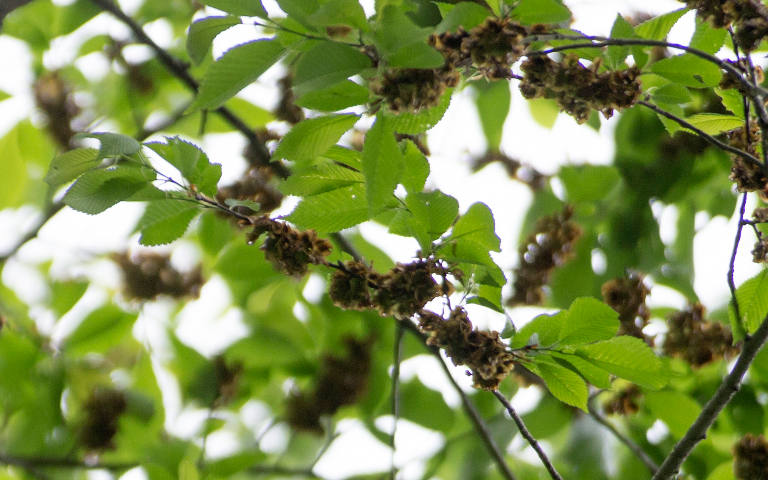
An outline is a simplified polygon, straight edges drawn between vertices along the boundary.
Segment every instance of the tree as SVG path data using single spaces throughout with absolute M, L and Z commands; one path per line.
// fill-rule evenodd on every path
M 639 479 L 768 479 L 768 444 L 763 436 L 768 382 L 766 270 L 737 284 L 736 259 L 751 241 L 754 263 L 768 262 L 764 225 L 768 222 L 768 114 L 760 64 L 768 23 L 768 9 L 756 0 L 688 1 L 679 9 L 645 19 L 617 16 L 608 38 L 569 29 L 573 14 L 561 0 L 376 1 L 368 12 L 355 0 L 280 0 L 266 7 L 258 0 L 139 2 L 129 14 L 111 0 L 35 1 L 0 6 L 3 34 L 23 41 L 33 58 L 35 101 L 40 115 L 21 121 L 0 140 L 4 168 L 0 183 L 0 209 L 38 218 L 0 259 L 0 475 L 4 478 L 81 478 L 94 469 L 149 478 L 319 478 L 316 466 L 337 437 L 338 422 L 350 419 L 396 453 L 403 419 L 439 433 L 441 440 L 416 474 L 398 464 L 366 478 Z M 481 201 L 461 206 L 454 193 L 433 188 L 427 178 L 442 167 L 430 153 L 427 132 L 441 121 L 453 97 L 469 94 L 475 103 L 488 151 L 472 160 L 472 169 L 495 168 L 528 187 L 532 196 L 517 242 L 495 225 L 495 211 Z M 595 130 L 615 113 L 615 155 L 610 165 L 564 165 L 550 175 L 504 154 L 501 133 L 510 108 L 510 88 L 520 90 L 536 119 L 551 128 L 558 111 Z M 86 268 L 62 276 L 54 262 L 23 259 L 23 248 L 66 208 L 94 216 L 132 201 L 143 207 L 129 249 L 101 252 L 83 262 L 114 265 L 122 280 L 115 290 Z M 708 281 L 728 283 L 730 300 L 707 313 L 694 288 L 694 239 L 702 221 L 736 215 L 728 276 Z M 216 331 L 208 352 L 191 347 L 178 327 L 185 312 L 210 303 L 215 284 L 226 286 L 226 310 L 241 332 Z M 80 33 L 95 16 L 107 16 L 131 33 L 86 34 L 72 58 L 87 60 L 53 69 L 45 55 L 54 39 Z M 236 134 L 245 144 L 241 179 L 225 182 L 215 152 L 201 147 L 214 133 Z M 418 378 L 400 378 L 400 363 L 417 355 L 440 367 L 459 404 L 451 405 Z M 268 72 L 280 72 L 279 98 L 271 112 L 237 94 Z M 357 227 L 369 221 L 413 242 L 414 250 L 394 259 L 381 250 L 384 240 L 361 234 Z M 689 302 L 683 309 L 648 305 L 645 297 L 661 285 L 675 291 Z M 185 412 L 205 413 L 198 428 L 169 432 L 175 396 Z M 695 10 L 695 30 L 688 43 L 668 43 L 669 30 L 690 10 Z M 217 36 L 248 26 L 247 38 L 214 59 L 210 47 Z M 540 392 L 533 409 L 521 416 L 509 401 L 518 392 Z M 675 231 L 662 240 L 658 207 L 677 212 Z M 470 316 L 507 316 L 502 331 L 475 327 Z M 18 272 L 22 265 L 36 271 L 41 295 L 30 295 Z M 147 32 L 150 25 L 167 27 L 171 38 L 162 48 Z M 517 326 L 511 321 L 532 305 L 546 308 Z M 519 252 L 513 269 L 499 263 L 501 249 Z M 94 76 L 84 67 L 95 58 L 106 60 L 106 71 Z M 464 369 L 474 388 L 466 388 L 452 374 Z M 185 268 L 179 243 L 196 254 Z M 286 196 L 298 199 L 294 209 L 285 210 Z

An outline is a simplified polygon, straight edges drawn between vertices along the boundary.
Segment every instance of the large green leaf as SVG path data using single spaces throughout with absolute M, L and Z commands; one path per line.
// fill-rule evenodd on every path
M 149 246 L 167 244 L 181 237 L 186 231 L 190 222 L 202 210 L 197 204 L 179 199 L 168 198 L 149 202 L 142 216 L 137 225 L 136 230 L 141 231 L 140 244 Z
M 524 24 L 537 24 L 541 23 L 548 24 L 567 22 L 571 17 L 571 12 L 563 3 L 557 0 L 521 0 L 512 11 L 512 16 Z
M 93 133 L 83 133 L 76 135 L 76 138 L 94 138 L 99 140 L 100 144 L 100 149 L 98 154 L 99 158 L 126 156 L 134 155 L 140 151 L 142 145 L 136 140 L 129 136 L 121 134 L 109 132 L 97 132 Z
M 668 375 L 661 361 L 653 352 L 643 340 L 630 336 L 620 336 L 612 339 L 577 347 L 576 354 L 593 363 L 597 366 L 617 376 L 651 389 L 658 389 L 664 386 L 668 380 Z
M 407 207 L 414 216 L 424 227 L 426 232 L 431 240 L 436 239 L 446 231 L 457 217 L 459 204 L 455 198 L 438 191 L 424 193 L 410 193 L 406 198 L 405 202 Z
M 487 264 L 490 260 L 489 251 L 500 251 L 500 240 L 495 231 L 495 223 L 492 212 L 488 206 L 479 202 L 474 204 L 459 218 L 454 227 L 451 236 L 452 243 L 448 248 L 451 254 L 462 261 L 483 264 Z
M 308 119 L 297 124 L 285 135 L 272 156 L 274 160 L 283 159 L 295 161 L 302 165 L 307 165 L 313 162 L 321 155 L 325 153 L 338 142 L 339 138 L 357 122 L 358 116 L 349 114 L 324 116 Z
M 302 228 L 311 228 L 321 232 L 335 232 L 351 227 L 368 220 L 368 203 L 366 197 L 364 185 L 353 185 L 304 198 L 287 218 L 290 221 Z
M 616 335 L 619 325 L 618 314 L 609 306 L 593 298 L 587 297 L 580 297 L 573 302 L 568 311 L 568 315 L 563 324 L 558 340 L 560 345 L 575 345 L 610 339 Z
M 643 38 L 660 41 L 665 39 L 671 29 L 683 15 L 688 11 L 685 7 L 650 19 L 638 25 L 634 29 L 636 34 Z
M 329 112 L 341 110 L 349 107 L 363 104 L 369 101 L 370 92 L 367 88 L 350 80 L 345 80 L 329 87 L 309 92 L 305 94 L 296 100 L 296 105 L 306 108 L 314 110 Z
M 231 27 L 242 22 L 239 18 L 231 16 L 210 16 L 196 21 L 191 24 L 189 30 L 186 43 L 187 52 L 194 63 L 199 64 L 204 60 L 211 47 L 211 43 L 217 35 Z
M 138 192 L 147 187 L 152 179 L 138 168 L 121 166 L 104 169 L 89 171 L 80 176 L 76 182 L 70 187 L 63 198 L 64 203 L 74 209 L 89 214 L 97 214 L 113 206 L 119 202 L 128 199 Z
M 586 412 L 587 408 L 588 388 L 584 380 L 581 376 L 573 371 L 555 362 L 548 356 L 538 356 L 533 359 L 532 365 L 525 365 L 528 367 L 542 378 L 545 382 L 549 391 L 559 400 L 567 404 L 577 407 Z
M 451 32 L 456 32 L 461 26 L 467 31 L 484 22 L 489 16 L 489 10 L 479 4 L 471 2 L 460 2 L 448 11 L 448 13 L 443 15 L 443 19 L 436 29 L 436 33 Z
M 283 47 L 276 40 L 256 40 L 238 45 L 228 50 L 215 62 L 208 69 L 200 85 L 200 89 L 191 109 L 216 109 L 246 86 L 253 82 L 279 59 L 283 52 Z
M 261 0 L 203 0 L 203 3 L 220 10 L 239 16 L 256 16 L 266 18 L 267 14 L 262 4 Z
M 217 185 L 221 175 L 221 165 L 210 163 L 206 154 L 197 146 L 178 137 L 166 137 L 166 143 L 154 142 L 145 144 L 176 168 L 193 188 L 211 197 L 215 196 L 218 190 Z
M 400 394 L 400 417 L 412 421 L 427 428 L 443 432 L 449 431 L 454 422 L 454 411 L 446 405 L 440 393 L 427 387 L 416 378 L 401 385 Z
M 371 59 L 357 49 L 347 45 L 329 41 L 317 41 L 314 47 L 302 54 L 295 66 L 294 87 L 298 97 L 308 92 L 332 86 L 372 66 Z
M 684 119 L 704 132 L 711 135 L 716 135 L 743 126 L 745 120 L 733 115 L 726 115 L 715 113 L 699 113 Z
M 366 181 L 365 186 L 370 216 L 375 215 L 391 202 L 395 188 L 398 183 L 403 167 L 402 155 L 398 146 L 390 120 L 386 117 L 379 114 L 372 128 L 367 132 L 363 148 L 363 173 Z
M 651 71 L 671 81 L 685 86 L 697 88 L 710 87 L 718 85 L 722 76 L 719 68 L 714 64 L 708 61 L 690 54 L 684 54 L 663 59 L 651 65 Z
M 536 316 L 534 319 L 522 327 L 512 338 L 510 346 L 514 349 L 525 347 L 529 343 L 535 344 L 541 347 L 548 347 L 554 344 L 558 339 L 564 323 L 567 319 L 568 315 L 567 311 L 562 311 L 552 315 L 544 314 Z
M 736 291 L 736 295 L 739 305 L 739 309 L 741 316 L 741 324 L 748 333 L 753 333 L 762 323 L 768 314 L 768 270 L 762 270 L 760 273 L 741 284 Z
M 58 186 L 73 180 L 83 173 L 95 167 L 100 163 L 100 159 L 98 155 L 98 150 L 89 148 L 78 148 L 58 155 L 53 159 L 45 178 L 46 183 L 54 187 Z
M 384 115 L 390 120 L 393 130 L 398 133 L 409 134 L 414 135 L 426 132 L 437 124 L 443 117 L 450 103 L 452 95 L 452 90 L 450 89 L 445 92 L 436 106 L 423 109 L 415 113 L 405 112 L 398 114 L 387 112 Z
M 361 173 L 340 165 L 334 164 L 327 164 L 323 165 L 314 165 L 303 171 L 295 172 L 284 182 L 280 184 L 280 189 L 284 194 L 302 196 L 309 196 L 352 185 L 364 183 L 364 178 Z
M 123 343 L 126 337 L 130 335 L 130 331 L 137 315 L 123 311 L 114 305 L 108 304 L 97 309 L 86 316 L 72 333 L 68 336 L 63 345 L 63 349 L 71 355 L 83 355 L 89 353 L 106 353 L 110 348 Z
M 419 192 L 423 189 L 427 178 L 430 172 L 430 167 L 428 162 L 423 154 L 413 142 L 409 141 L 405 141 L 400 144 L 405 147 L 403 153 L 404 168 L 400 180 L 406 191 L 410 193 Z
M 501 142 L 504 125 L 509 109 L 511 96 L 508 82 L 504 81 L 494 81 L 496 82 L 484 83 L 476 82 L 477 94 L 475 101 L 478 111 L 482 128 L 486 138 L 490 150 L 499 150 Z
M 697 402 L 689 396 L 681 392 L 671 391 L 658 391 L 656 392 L 646 392 L 644 396 L 645 405 L 656 418 L 664 422 L 675 437 L 680 438 L 686 433 L 701 411 L 701 408 Z
M 726 29 L 722 28 L 716 28 L 710 25 L 708 21 L 703 20 L 697 15 L 695 19 L 696 23 L 696 27 L 690 42 L 689 47 L 701 50 L 707 53 L 714 54 L 718 52 L 723 45 L 726 39 L 727 33 Z

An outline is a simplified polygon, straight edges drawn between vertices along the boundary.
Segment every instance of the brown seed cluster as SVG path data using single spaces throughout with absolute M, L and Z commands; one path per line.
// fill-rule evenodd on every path
M 454 87 L 458 84 L 460 74 L 450 66 L 437 69 L 385 69 L 379 77 L 371 81 L 370 86 L 373 92 L 385 101 L 390 110 L 396 113 L 407 112 L 415 112 L 422 109 L 436 106 L 446 89 Z
M 603 404 L 603 409 L 606 414 L 611 415 L 630 415 L 638 412 L 639 410 L 638 399 L 643 395 L 638 386 L 632 384 L 615 393 L 614 395 Z
M 768 9 L 758 0 L 684 0 L 688 7 L 697 10 L 697 15 L 702 19 L 709 22 L 717 28 L 723 28 L 732 24 L 735 28 L 735 41 L 744 50 L 750 51 L 756 48 L 760 42 L 768 33 Z
M 113 439 L 118 430 L 119 417 L 124 413 L 127 407 L 127 402 L 124 392 L 109 388 L 98 388 L 93 390 L 83 406 L 85 417 L 80 427 L 79 434 L 80 445 L 90 450 L 115 449 Z
M 227 363 L 223 356 L 218 355 L 213 358 L 214 376 L 217 388 L 217 395 L 213 405 L 215 407 L 223 406 L 230 402 L 236 395 L 238 391 L 240 377 L 243 371 L 243 366 L 241 362 Z
M 263 234 L 268 234 L 262 246 L 266 259 L 272 263 L 276 270 L 295 277 L 300 277 L 306 274 L 309 264 L 326 264 L 325 258 L 331 253 L 332 247 L 329 241 L 318 237 L 314 230 L 302 231 L 295 229 L 286 223 L 273 220 L 266 217 L 261 217 L 254 221 L 254 226 L 252 231 L 248 236 L 249 243 L 253 243 Z
M 264 213 L 269 212 L 280 206 L 283 196 L 267 179 L 263 174 L 263 169 L 251 168 L 237 181 L 229 185 L 219 188 L 216 198 L 220 203 L 226 203 L 226 199 L 244 200 L 256 202 L 260 205 L 258 211 Z M 250 207 L 238 206 L 235 209 L 241 213 L 248 215 L 255 213 Z
M 169 255 L 151 252 L 141 252 L 135 255 L 130 255 L 125 252 L 112 255 L 112 258 L 122 270 L 125 283 L 124 288 L 124 293 L 128 298 L 140 300 L 151 300 L 161 295 L 166 295 L 176 298 L 192 297 L 197 298 L 204 281 L 200 266 L 188 272 L 181 272 L 172 267 Z
M 734 447 L 734 473 L 736 478 L 746 480 L 759 480 L 768 479 L 768 443 L 762 434 L 758 436 L 747 433 Z
M 429 301 L 439 296 L 450 292 L 450 285 L 446 280 L 443 286 L 439 285 L 432 276 L 436 274 L 444 275 L 448 272 L 436 260 L 429 258 L 415 261 L 407 264 L 399 263 L 388 272 L 384 274 L 377 273 L 361 262 L 351 261 L 341 265 L 332 277 L 329 292 L 330 297 L 336 305 L 343 308 L 360 310 L 371 308 L 377 309 L 382 315 L 405 319 L 420 311 Z
M 734 355 L 738 352 L 738 347 L 732 346 L 733 338 L 729 327 L 717 322 L 710 322 L 705 319 L 705 308 L 698 302 L 670 316 L 668 320 L 668 331 L 664 341 L 663 350 L 665 355 L 683 359 L 693 367 L 698 368 L 717 360 Z
M 738 191 L 743 192 L 748 192 L 757 191 L 763 198 L 768 197 L 768 176 L 764 167 L 760 164 L 749 161 L 739 156 L 733 155 L 730 179 L 736 183 Z M 759 158 L 759 147 L 763 138 L 757 122 L 752 121 L 748 132 L 744 126 L 726 133 L 730 145 Z
M 755 244 L 751 252 L 753 256 L 753 262 L 758 263 L 768 263 L 768 238 L 764 237 L 758 230 L 758 239 Z
M 41 75 L 34 84 L 34 94 L 36 105 L 45 115 L 48 130 L 57 143 L 63 148 L 69 149 L 71 139 L 74 134 L 72 123 L 73 119 L 80 113 L 80 109 L 73 99 L 72 93 L 68 85 L 58 72 L 54 71 Z
M 588 67 L 583 66 L 576 55 L 569 55 L 557 62 L 544 55 L 529 57 L 521 66 L 524 76 L 519 87 L 523 96 L 530 99 L 539 97 L 555 99 L 563 111 L 571 115 L 581 124 L 587 121 L 592 109 L 601 111 L 606 118 L 610 118 L 614 111 L 632 106 L 637 100 L 641 92 L 639 78 L 640 70 L 634 66 L 627 69 L 599 73 L 601 64 L 598 58 Z
M 642 330 L 648 323 L 650 316 L 650 312 L 645 303 L 646 296 L 650 291 L 643 281 L 643 276 L 632 271 L 627 277 L 612 279 L 603 284 L 601 290 L 604 301 L 619 314 L 620 327 L 617 335 L 630 335 L 644 340 L 650 344 L 654 343 L 652 338 L 646 336 Z
M 362 340 L 351 338 L 345 338 L 346 356 L 337 356 L 326 354 L 322 359 L 318 377 L 314 389 L 310 391 L 304 391 L 296 390 L 289 395 L 286 402 L 286 416 L 288 424 L 294 429 L 322 434 L 324 430 L 320 422 L 322 416 L 335 414 L 342 406 L 354 404 L 367 388 L 371 359 L 371 353 L 372 339 Z
M 305 119 L 304 111 L 295 104 L 295 96 L 292 87 L 292 75 L 289 73 L 280 79 L 278 82 L 280 97 L 274 113 L 277 118 L 294 125 Z
M 519 264 L 514 271 L 515 280 L 513 284 L 514 290 L 513 296 L 508 300 L 508 305 L 512 306 L 521 304 L 534 305 L 542 304 L 544 300 L 543 286 L 547 284 L 554 269 L 569 260 L 573 255 L 573 247 L 583 231 L 571 218 L 573 212 L 571 206 L 566 206 L 562 212 L 539 219 L 533 232 L 519 248 Z
M 428 42 L 443 55 L 447 65 L 456 68 L 472 66 L 489 79 L 509 79 L 511 65 L 520 58 L 526 48 L 522 41 L 529 33 L 526 28 L 508 18 L 489 17 L 481 24 L 473 28 L 468 32 L 461 27 L 457 31 L 431 35 Z
M 443 319 L 440 315 L 427 311 L 419 312 L 420 321 L 419 326 L 422 331 L 428 334 L 427 344 L 436 346 L 444 350 L 447 356 L 451 358 L 455 365 L 466 365 L 472 373 L 475 388 L 487 390 L 496 390 L 500 382 L 510 374 L 515 364 L 515 356 L 507 350 L 507 346 L 502 342 L 497 331 L 481 331 L 474 329 L 463 307 L 457 307 L 452 310 L 448 319 Z

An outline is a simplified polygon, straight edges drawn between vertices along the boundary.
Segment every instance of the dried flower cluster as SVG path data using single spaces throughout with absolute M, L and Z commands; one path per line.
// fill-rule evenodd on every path
M 746 480 L 755 480 L 768 478 L 768 443 L 763 435 L 756 436 L 748 433 L 734 446 L 734 473 L 736 478 Z
M 129 298 L 141 300 L 151 300 L 161 295 L 167 295 L 175 298 L 194 297 L 199 297 L 200 289 L 204 282 L 200 267 L 187 272 L 180 272 L 171 265 L 169 255 L 151 252 L 141 252 L 132 256 L 125 252 L 112 255 L 112 259 L 119 265 L 123 273 L 124 281 L 124 294 Z
M 34 84 L 34 94 L 36 105 L 45 115 L 48 130 L 57 143 L 67 150 L 70 146 L 70 141 L 74 134 L 71 121 L 80 113 L 80 109 L 74 101 L 69 87 L 57 71 L 42 74 Z
M 668 330 L 663 347 L 664 355 L 681 358 L 687 362 L 693 367 L 697 368 L 722 358 L 734 355 L 738 352 L 738 347 L 732 346 L 733 338 L 729 328 L 721 323 L 706 321 L 705 316 L 706 310 L 700 303 L 695 303 L 687 308 L 672 315 L 668 320 Z
M 542 218 L 537 223 L 534 231 L 519 248 L 519 264 L 514 271 L 515 280 L 513 284 L 514 292 L 508 303 L 511 307 L 519 304 L 536 305 L 544 302 L 544 292 L 542 287 L 547 284 L 553 270 L 571 258 L 573 254 L 573 247 L 583 231 L 572 219 L 572 208 L 567 205 L 562 212 Z
M 615 278 L 603 284 L 601 290 L 604 301 L 619 314 L 620 327 L 617 335 L 630 335 L 644 340 L 652 346 L 653 340 L 645 335 L 642 330 L 648 323 L 650 316 L 650 312 L 645 303 L 646 296 L 650 291 L 643 281 L 643 276 L 632 271 L 626 278 Z
M 372 340 L 368 339 L 363 341 L 352 338 L 346 338 L 345 342 L 347 353 L 344 357 L 329 355 L 323 357 L 314 389 L 308 392 L 298 390 L 291 393 L 286 402 L 286 415 L 288 423 L 294 429 L 313 432 L 322 434 L 324 430 L 320 422 L 321 416 L 334 414 L 342 406 L 353 404 L 367 388 L 368 378 L 370 369 Z
M 637 385 L 631 384 L 630 385 L 622 389 L 617 392 L 603 404 L 603 409 L 606 414 L 611 415 L 630 415 L 638 412 L 639 410 L 638 400 L 642 393 Z
M 636 102 L 641 92 L 641 86 L 639 80 L 639 69 L 635 67 L 621 70 L 599 73 L 601 64 L 598 58 L 588 67 L 583 66 L 576 55 L 568 55 L 559 62 L 555 61 L 544 55 L 530 57 L 520 66 L 525 75 L 519 87 L 523 96 L 530 99 L 540 97 L 555 99 L 563 111 L 571 115 L 581 124 L 587 121 L 592 109 L 601 111 L 606 118 L 612 117 L 614 109 L 628 108 Z
M 473 171 L 479 170 L 491 163 L 498 162 L 503 166 L 509 176 L 527 185 L 534 191 L 538 191 L 544 188 L 547 183 L 547 176 L 529 165 L 523 164 L 517 160 L 509 157 L 501 152 L 488 151 L 484 156 L 474 159 L 472 167 Z
M 738 191 L 743 192 L 748 192 L 757 191 L 763 198 L 768 197 L 768 175 L 764 167 L 760 164 L 751 162 L 739 156 L 733 155 L 732 160 L 733 164 L 731 170 L 730 179 L 736 183 Z M 728 143 L 732 146 L 759 158 L 760 156 L 759 150 L 762 139 L 762 135 L 759 127 L 756 122 L 752 121 L 748 132 L 744 126 L 734 130 L 727 132 Z
M 447 65 L 456 68 L 472 66 L 489 79 L 504 79 L 509 78 L 511 65 L 520 58 L 526 48 L 522 41 L 528 34 L 528 29 L 508 18 L 489 17 L 481 24 L 473 28 L 468 32 L 461 27 L 455 33 L 451 32 L 430 35 L 429 43 L 443 55 Z
M 397 113 L 410 111 L 414 112 L 425 108 L 429 108 L 437 105 L 446 89 L 454 87 L 458 84 L 460 74 L 450 66 L 437 69 L 385 69 L 379 77 L 371 81 L 370 86 L 372 91 L 377 95 L 383 98 L 390 110 Z
M 507 350 L 507 346 L 502 342 L 497 331 L 479 331 L 474 329 L 463 307 L 457 307 L 452 310 L 448 319 L 443 319 L 440 315 L 427 311 L 419 312 L 420 321 L 419 326 L 422 331 L 428 334 L 427 344 L 442 348 L 455 365 L 465 365 L 470 369 L 473 376 L 474 386 L 486 390 L 496 390 L 500 382 L 510 374 L 515 364 L 515 356 Z
M 115 449 L 113 439 L 118 430 L 119 417 L 124 413 L 127 407 L 127 402 L 124 392 L 109 388 L 98 388 L 93 390 L 83 406 L 85 417 L 80 427 L 79 434 L 80 445 L 88 449 L 92 450 Z
M 754 50 L 768 33 L 768 9 L 758 0 L 684 0 L 688 7 L 697 10 L 697 15 L 717 28 L 723 28 L 733 24 L 735 31 L 735 39 L 738 46 L 747 51 Z
M 293 125 L 297 124 L 305 118 L 303 110 L 295 104 L 295 96 L 292 87 L 292 76 L 290 73 L 278 80 L 279 91 L 280 95 L 279 100 L 274 112 L 276 117 Z
M 406 264 L 399 263 L 385 274 L 379 274 L 360 262 L 350 261 L 340 266 L 331 279 L 329 294 L 334 303 L 338 306 L 349 309 L 362 309 L 375 308 L 383 315 L 394 316 L 400 319 L 408 318 L 421 310 L 427 302 L 450 291 L 450 284 L 446 281 L 442 287 L 433 278 L 434 274 L 446 275 L 446 269 L 432 258 L 419 260 Z
M 266 217 L 262 217 L 254 221 L 254 227 L 248 238 L 249 243 L 253 243 L 263 234 L 268 234 L 262 246 L 266 259 L 272 263 L 276 270 L 292 276 L 300 277 L 306 274 L 309 264 L 325 264 L 325 258 L 330 254 L 332 247 L 329 241 L 318 237 L 314 230 L 302 231 L 295 229 L 286 223 L 273 220 Z

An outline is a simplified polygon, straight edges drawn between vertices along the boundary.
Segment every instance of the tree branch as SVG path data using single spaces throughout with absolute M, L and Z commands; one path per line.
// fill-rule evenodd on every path
M 158 59 L 166 68 L 170 72 L 187 86 L 192 92 L 197 92 L 200 84 L 189 74 L 186 63 L 173 56 L 152 40 L 136 22 L 121 10 L 119 6 L 111 0 L 91 0 L 91 2 L 113 15 L 130 29 L 139 41 L 152 49 Z M 281 162 L 271 162 L 269 152 L 263 143 L 258 137 L 253 129 L 249 128 L 245 122 L 227 108 L 222 106 L 215 111 L 234 128 L 242 133 L 248 140 L 253 147 L 260 165 L 269 168 L 279 176 L 283 178 L 287 177 L 289 173 L 287 169 Z
M 537 454 L 549 473 L 553 480 L 563 480 L 546 454 L 541 447 L 538 442 L 529 431 L 522 419 L 517 413 L 504 395 L 497 390 L 493 391 L 493 393 L 496 398 L 501 402 L 517 426 L 521 434 L 528 442 Z
M 699 415 L 687 432 L 677 443 L 651 480 L 665 480 L 673 478 L 677 473 L 681 465 L 690 454 L 695 446 L 706 437 L 706 432 L 722 410 L 729 402 L 740 387 L 741 380 L 757 354 L 763 346 L 768 338 L 768 316 L 765 317 L 759 327 L 751 337 L 747 336 L 742 347 L 742 351 L 733 368 L 704 407 Z
M 402 344 L 404 329 L 400 321 L 396 326 L 394 345 L 393 360 L 392 387 L 391 391 L 392 399 L 391 407 L 393 418 L 392 434 L 390 438 L 391 456 L 391 461 L 390 480 L 396 480 L 397 470 L 395 464 L 396 438 L 397 424 L 400 412 L 399 392 L 400 382 L 400 365 L 402 357 Z
M 593 395 L 589 399 L 587 404 L 590 415 L 594 420 L 608 430 L 622 443 L 629 448 L 648 469 L 651 474 L 655 474 L 659 467 L 648 455 L 642 448 L 631 439 L 623 434 L 601 414 L 597 410 L 594 405 L 594 399 L 597 398 Z
M 735 262 L 741 238 L 743 227 L 745 224 L 744 216 L 747 198 L 747 194 L 746 192 L 742 194 L 742 199 L 739 211 L 739 220 L 734 240 L 734 243 L 729 264 L 729 269 L 727 275 L 727 279 L 731 296 L 731 302 L 734 308 L 734 313 L 737 319 L 741 319 L 740 311 L 737 297 L 736 296 L 736 287 L 734 279 L 735 267 Z

